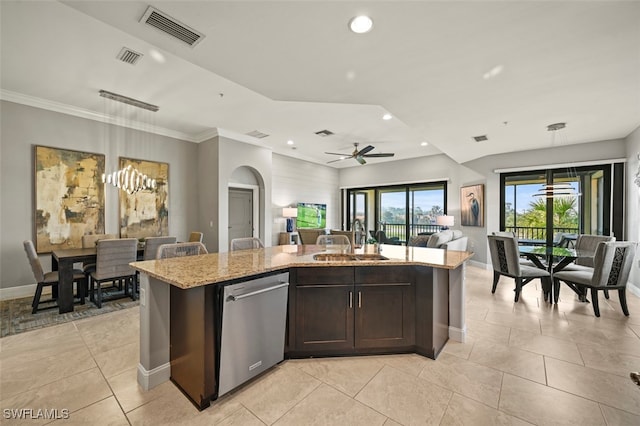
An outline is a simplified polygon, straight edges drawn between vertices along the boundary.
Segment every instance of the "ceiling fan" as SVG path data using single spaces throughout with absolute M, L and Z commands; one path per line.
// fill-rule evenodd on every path
M 366 164 L 365 157 L 371 158 L 392 157 L 394 156 L 394 153 L 376 153 L 370 154 L 368 153 L 376 148 L 373 146 L 369 145 L 358 151 L 358 143 L 354 143 L 354 151 L 350 154 L 346 154 L 329 152 L 325 152 L 325 154 L 333 155 L 337 155 L 341 156 L 341 158 L 327 162 L 327 164 L 343 160 L 352 158 L 359 162 L 362 165 Z

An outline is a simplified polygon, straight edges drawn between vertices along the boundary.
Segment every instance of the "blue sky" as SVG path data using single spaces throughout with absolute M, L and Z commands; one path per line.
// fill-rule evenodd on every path
M 443 196 L 444 192 L 443 190 L 431 190 L 427 191 L 422 191 L 414 192 L 414 198 L 415 206 L 425 210 L 430 210 L 435 205 L 444 208 Z M 406 195 L 405 192 L 393 192 L 389 193 L 383 193 L 384 207 L 390 207 L 405 208 L 405 199 Z
M 515 185 L 517 193 L 517 206 L 515 206 L 518 213 L 522 213 L 528 210 L 531 202 L 535 201 L 538 198 L 532 196 L 541 188 L 542 184 L 529 184 L 527 185 Z M 507 203 L 511 203 L 513 207 L 514 199 L 513 186 L 508 186 L 506 190 L 505 199 Z M 572 187 L 578 192 L 578 182 L 571 182 Z

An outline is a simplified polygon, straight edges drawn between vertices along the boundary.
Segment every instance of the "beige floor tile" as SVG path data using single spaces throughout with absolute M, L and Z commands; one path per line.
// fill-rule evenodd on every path
M 177 388 L 173 387 L 163 395 L 127 413 L 126 415 L 131 425 L 146 425 L 155 426 L 162 425 L 189 424 L 198 414 L 198 410 Z
M 636 371 L 640 369 L 640 353 L 635 356 L 624 353 L 618 352 L 615 347 L 611 347 L 587 345 L 577 344 L 578 347 L 584 361 L 585 366 L 619 375 L 626 378 L 628 377 L 631 371 Z
M 356 397 L 356 399 L 388 417 L 402 424 L 426 424 L 437 425 L 441 420 L 451 396 L 452 392 L 388 366 L 385 366 L 367 385 Z
M 172 382 L 168 381 L 157 386 L 147 391 L 143 390 L 137 381 L 137 368 L 133 367 L 122 373 L 108 378 L 107 380 L 117 400 L 125 413 L 127 413 L 149 402 L 175 390 L 175 386 Z
M 467 320 L 475 320 L 479 321 L 484 320 L 489 310 L 488 308 L 484 307 L 476 306 L 472 305 L 466 307 L 465 312 L 465 316 Z
M 265 425 L 256 416 L 251 413 L 231 395 L 228 394 L 213 402 L 211 406 L 182 422 L 180 424 L 191 426 L 200 426 L 226 424 L 236 424 L 241 425 L 245 424 L 252 425 Z
M 448 406 L 440 426 L 468 425 L 487 426 L 501 425 L 500 426 L 514 425 L 523 426 L 532 424 L 489 407 L 478 402 L 460 395 L 454 394 Z
M 465 339 L 465 343 L 457 342 L 452 340 L 448 340 L 442 352 L 443 353 L 447 353 L 464 359 L 468 359 L 472 350 L 474 342 L 474 339 L 468 337 Z
M 497 370 L 447 354 L 441 354 L 437 361 L 433 361 L 429 362 L 422 372 L 419 377 L 444 388 L 460 394 L 495 408 L 497 408 L 498 404 L 503 373 Z
M 255 416 L 245 408 L 241 406 L 241 408 L 219 422 L 220 423 L 214 423 L 221 426 L 264 426 L 264 423 L 262 422 Z M 210 423 L 202 423 L 205 424 L 212 424 Z
M 91 405 L 76 412 L 71 413 L 69 419 L 64 419 L 53 422 L 52 425 L 56 426 L 67 425 L 75 425 L 82 426 L 94 424 L 99 424 L 102 426 L 128 426 L 129 423 L 114 397 L 112 396 L 101 401 Z
M 9 344 L 3 345 L 0 354 L 0 367 L 4 361 L 16 358 L 22 363 L 35 362 L 41 359 L 69 352 L 78 351 L 86 346 L 77 330 L 73 327 L 64 327 L 59 330 L 61 333 L 48 334 L 35 332 L 28 332 L 21 334 L 0 339 L 0 342 L 19 336 L 25 337 L 29 335 L 28 339 L 13 340 Z
M 613 426 L 636 426 L 640 425 L 640 416 L 629 413 L 615 408 L 600 404 L 601 409 L 608 425 Z
M 609 373 L 553 359 L 547 357 L 546 363 L 549 386 L 558 389 L 568 392 L 629 412 L 640 415 L 640 392 L 630 379 L 622 377 Z
M 46 341 L 51 338 L 55 339 L 68 334 L 78 333 L 74 323 L 70 322 L 62 324 L 30 331 L 0 338 L 0 353 L 18 347 L 26 348 L 29 346 L 23 346 L 35 343 L 38 344 Z
M 133 367 L 137 367 L 140 359 L 139 340 L 138 341 L 103 352 L 94 355 L 94 359 L 104 375 L 104 376 L 108 378 L 121 373 Z
M 118 316 L 107 313 L 108 317 L 102 321 L 98 321 L 102 316 L 95 317 L 86 322 L 80 321 L 76 324 L 82 337 L 92 354 L 98 354 L 104 352 L 132 343 L 139 341 L 139 320 L 136 315 L 126 314 L 122 316 Z
M 509 327 L 526 331 L 540 333 L 540 322 L 537 316 L 519 314 L 490 311 L 486 316 L 485 321 L 489 323 Z
M 306 373 L 320 380 L 353 397 L 379 372 L 383 365 L 379 358 L 375 357 L 366 357 L 346 358 L 339 357 L 335 358 L 313 359 L 308 361 L 294 364 Z
M 631 324 L 629 326 L 640 339 L 640 325 Z
M 386 417 L 367 406 L 349 397 L 343 393 L 325 384 L 322 384 L 277 421 L 274 425 L 281 426 L 289 425 L 293 426 L 304 425 L 361 425 L 365 426 L 382 425 L 386 422 Z
M 582 365 L 583 361 L 580 353 L 577 344 L 564 340 L 525 331 L 513 329 L 510 335 L 509 346 L 514 347 L 528 351 Z
M 434 361 L 429 358 L 416 354 L 402 354 L 398 355 L 371 356 L 367 358 L 379 360 L 382 363 L 390 366 L 409 374 L 417 377 L 426 365 Z
M 274 369 L 242 389 L 238 391 L 234 398 L 247 408 L 262 421 L 268 425 L 272 424 L 320 385 L 320 381 L 301 370 L 286 364 Z
M 383 425 L 384 426 L 402 426 L 401 424 L 393 420 L 394 419 L 387 418 L 387 419 Z
M 484 321 L 477 321 L 470 320 L 466 321 L 468 338 L 478 341 L 489 341 L 501 344 L 507 345 L 508 343 L 510 331 L 510 327 L 488 323 Z
M 0 372 L 0 383 L 2 383 L 2 398 L 4 399 L 31 389 L 35 389 L 58 380 L 86 371 L 97 366 L 86 347 L 73 352 L 64 353 L 42 359 L 36 362 L 26 363 L 20 362 L 20 359 L 14 358 L 3 362 Z
M 499 410 L 506 413 L 537 425 L 604 425 L 605 421 L 597 403 L 592 401 L 511 375 L 505 374 L 503 381 Z
M 37 388 L 32 389 L 1 401 L 0 406 L 1 410 L 11 409 L 56 410 L 61 414 L 63 409 L 71 413 L 111 396 L 109 387 L 97 368 L 93 369 L 71 376 L 56 381 Z M 22 423 L 3 419 L 3 424 L 15 424 Z M 43 424 L 42 420 L 36 423 Z
M 469 360 L 498 370 L 531 380 L 544 384 L 546 383 L 544 363 L 542 356 L 528 351 L 504 345 L 494 344 L 490 342 L 476 342 L 469 358 Z
M 591 326 L 574 321 L 567 325 L 562 323 L 542 323 L 542 334 L 574 342 L 580 344 L 593 345 L 597 345 L 609 347 L 615 347 L 618 351 L 632 355 L 640 354 L 640 340 L 635 336 L 631 336 L 624 328 L 614 332 L 611 328 Z
M 618 318 L 595 317 L 592 312 L 588 315 L 585 315 L 571 312 L 567 312 L 565 315 L 567 319 L 572 322 L 577 322 L 591 326 L 596 326 L 598 327 L 620 329 L 634 324 L 629 322 L 629 317 L 622 316 Z M 627 334 L 633 335 L 630 330 L 626 330 Z

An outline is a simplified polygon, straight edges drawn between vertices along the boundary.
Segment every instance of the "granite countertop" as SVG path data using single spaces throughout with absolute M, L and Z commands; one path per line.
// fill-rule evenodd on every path
M 185 289 L 246 277 L 263 273 L 274 272 L 292 267 L 364 266 L 399 265 L 421 265 L 453 270 L 473 256 L 473 252 L 466 252 L 427 248 L 386 245 L 380 245 L 380 253 L 387 260 L 367 259 L 365 255 L 361 260 L 337 260 L 321 261 L 313 259 L 315 254 L 328 252 L 325 246 L 307 245 L 285 245 L 258 249 L 173 258 L 168 259 L 143 261 L 131 263 L 132 268 L 178 287 Z M 377 254 L 375 246 L 367 245 L 355 250 L 355 254 Z

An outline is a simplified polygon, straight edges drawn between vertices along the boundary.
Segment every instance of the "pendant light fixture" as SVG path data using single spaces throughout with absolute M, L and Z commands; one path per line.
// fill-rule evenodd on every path
M 571 182 L 577 178 L 577 172 L 572 166 L 569 170 L 569 180 L 562 182 L 557 182 L 543 184 L 533 195 L 535 197 L 556 198 L 567 197 L 576 197 L 580 195 L 572 185 Z M 566 128 L 566 123 L 562 122 L 547 125 L 547 131 L 552 132 L 551 141 L 552 139 L 552 146 L 554 146 L 556 142 L 556 133 Z

